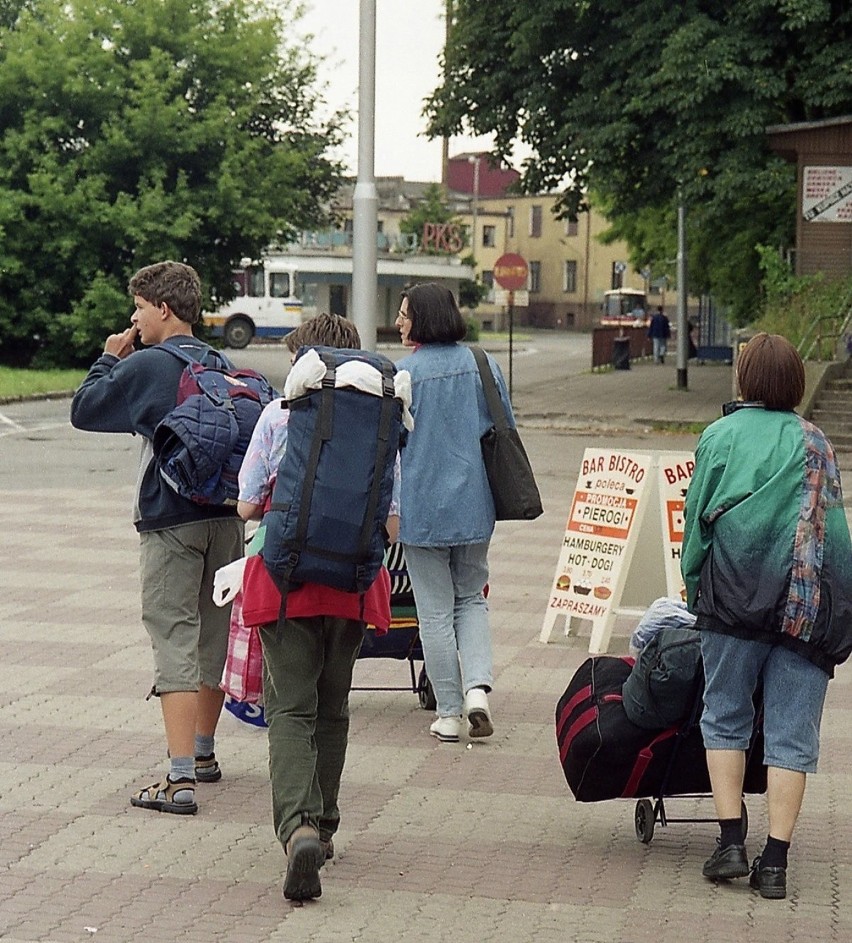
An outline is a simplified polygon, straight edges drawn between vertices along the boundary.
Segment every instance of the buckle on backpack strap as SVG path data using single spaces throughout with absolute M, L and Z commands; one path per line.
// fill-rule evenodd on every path
M 335 388 L 336 364 L 332 356 L 328 352 L 324 352 L 320 355 L 323 363 L 325 364 L 326 370 L 321 383 L 322 388 Z
M 367 583 L 368 571 L 367 567 L 363 564 L 356 564 L 355 569 L 355 582 L 357 587 L 359 587 L 359 591 L 365 591 L 369 588 L 369 584 Z
M 288 555 L 286 565 L 286 570 L 291 571 L 298 565 L 300 558 L 300 551 L 291 551 Z

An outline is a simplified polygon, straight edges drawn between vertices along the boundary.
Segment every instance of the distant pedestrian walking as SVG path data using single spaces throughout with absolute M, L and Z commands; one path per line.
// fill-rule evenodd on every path
M 647 336 L 652 339 L 653 347 L 653 354 L 655 362 L 662 364 L 665 362 L 665 356 L 667 349 L 667 342 L 671 334 L 671 329 L 669 320 L 663 310 L 662 306 L 658 306 L 657 310 L 651 319 L 648 329 Z

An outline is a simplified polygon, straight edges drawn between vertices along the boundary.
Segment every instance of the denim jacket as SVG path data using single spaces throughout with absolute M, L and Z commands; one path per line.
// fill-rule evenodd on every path
M 412 411 L 415 425 L 402 452 L 400 541 L 404 544 L 431 547 L 454 546 L 485 542 L 491 538 L 495 522 L 494 506 L 481 454 L 480 438 L 492 425 L 475 360 L 470 350 L 461 344 L 425 344 L 397 363 L 398 368 L 409 371 L 412 383 Z M 497 363 L 489 355 L 488 359 L 511 425 L 515 425 L 503 376 Z

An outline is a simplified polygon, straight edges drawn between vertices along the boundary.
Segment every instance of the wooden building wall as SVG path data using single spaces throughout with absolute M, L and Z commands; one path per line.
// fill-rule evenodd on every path
M 813 166 L 852 167 L 852 117 L 800 125 L 790 125 L 785 128 L 773 128 L 768 135 L 771 148 L 797 165 L 796 274 L 802 275 L 823 272 L 829 277 L 842 277 L 852 274 L 852 221 L 807 221 L 802 212 L 803 200 L 804 168 Z

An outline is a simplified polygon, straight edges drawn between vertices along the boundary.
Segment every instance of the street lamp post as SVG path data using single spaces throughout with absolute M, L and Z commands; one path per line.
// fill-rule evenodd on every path
M 475 258 L 476 248 L 479 194 L 480 180 L 480 169 L 481 155 L 474 155 L 468 158 L 469 162 L 473 164 L 473 189 L 472 212 L 472 227 L 471 250 Z
M 359 48 L 358 143 L 358 158 L 357 179 L 353 200 L 353 243 L 352 318 L 359 332 L 364 349 L 374 350 L 376 346 L 377 259 L 377 190 L 375 181 L 375 78 L 376 34 L 376 0 L 360 0 Z

